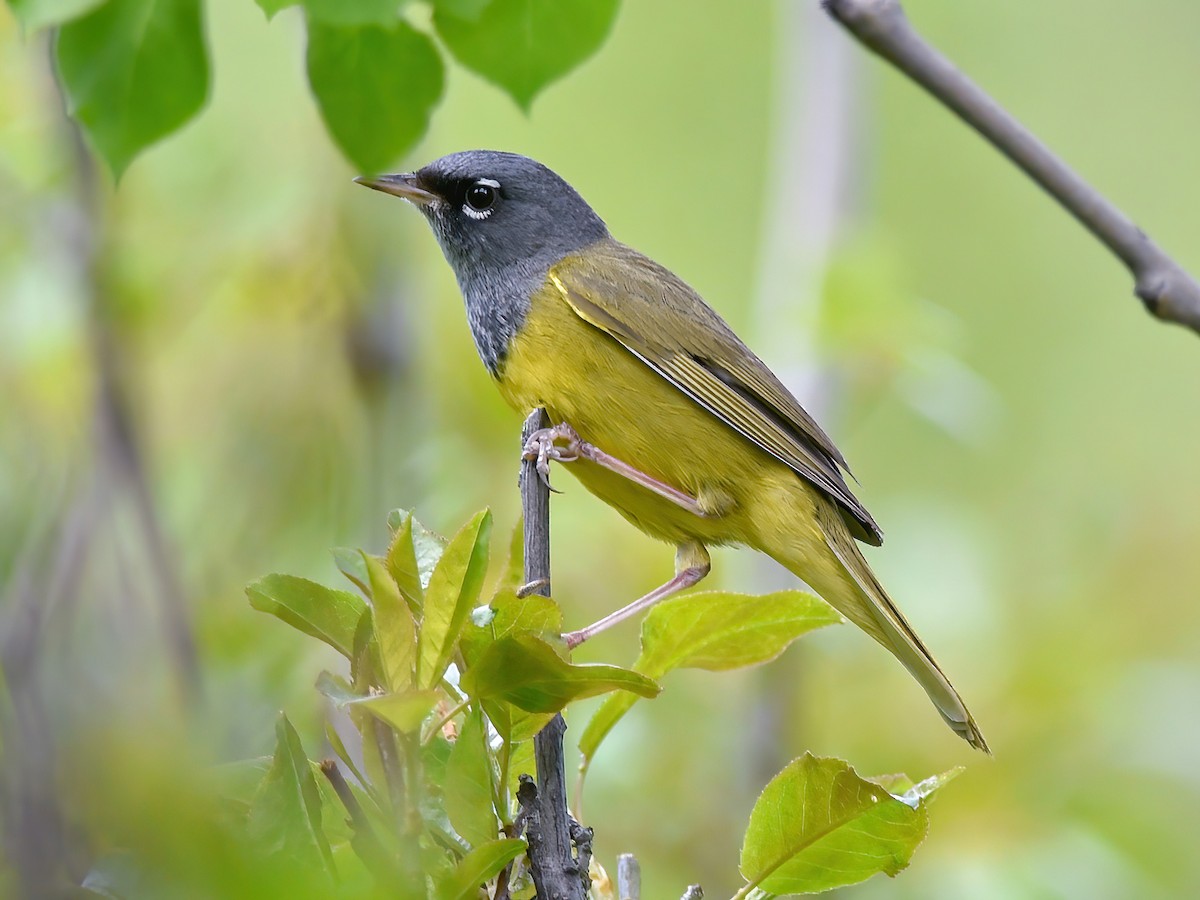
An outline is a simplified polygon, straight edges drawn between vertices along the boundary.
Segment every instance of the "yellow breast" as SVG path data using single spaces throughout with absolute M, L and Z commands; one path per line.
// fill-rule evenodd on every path
M 601 467 L 583 460 L 566 466 L 591 491 L 648 534 L 675 543 L 696 539 L 709 544 L 756 543 L 753 513 L 763 497 L 796 490 L 801 483 L 791 471 L 703 409 L 610 336 L 586 322 L 551 287 L 537 292 L 523 327 L 511 345 L 498 375 L 498 385 L 507 402 L 522 414 L 542 405 L 554 423 L 567 422 L 587 441 L 657 479 L 695 496 L 713 514 L 701 518 Z

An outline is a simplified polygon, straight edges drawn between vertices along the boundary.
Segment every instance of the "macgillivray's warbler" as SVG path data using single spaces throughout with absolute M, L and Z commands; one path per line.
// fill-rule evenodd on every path
M 677 545 L 676 574 L 670 581 L 616 613 L 566 637 L 570 646 L 702 579 L 711 567 L 706 545 L 748 545 L 777 560 L 898 658 L 921 685 L 950 727 L 974 747 L 987 751 L 987 743 L 959 695 L 873 574 L 855 541 L 881 545 L 881 531 L 843 479 L 846 462 L 831 440 L 783 385 L 700 296 L 669 270 L 612 238 L 604 222 L 568 183 L 551 170 L 521 154 L 470 150 L 445 156 L 414 173 L 355 179 L 368 187 L 409 200 L 424 214 L 458 280 L 477 350 L 507 402 L 521 413 L 543 406 L 554 426 L 538 433 L 525 449 L 545 477 L 550 459 L 563 460 L 586 487 L 647 534 Z

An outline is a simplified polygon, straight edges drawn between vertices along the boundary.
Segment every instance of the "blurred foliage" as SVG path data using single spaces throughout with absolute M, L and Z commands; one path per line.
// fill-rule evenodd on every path
M 265 885 L 317 886 L 255 859 L 221 829 L 213 763 L 271 754 L 281 706 L 310 752 L 318 753 L 327 703 L 312 691 L 311 671 L 336 664 L 337 651 L 248 613 L 241 586 L 267 570 L 333 583 L 328 545 L 387 547 L 381 515 L 401 501 L 430 511 L 444 532 L 486 502 L 512 522 L 519 422 L 501 405 L 475 356 L 452 277 L 418 218 L 360 195 L 318 115 L 305 74 L 303 10 L 286 7 L 270 21 L 248 0 L 212 0 L 206 7 L 210 105 L 109 185 L 84 190 L 38 26 L 90 2 L 11 0 L 28 25 L 0 12 L 0 651 L 25 750 L 5 742 L 6 853 L 55 837 L 68 849 L 42 865 L 77 884 L 107 849 L 137 844 L 214 896 L 252 896 Z M 803 393 L 851 461 L 862 497 L 887 533 L 870 562 L 978 713 L 998 757 L 969 769 L 937 803 L 937 827 L 902 879 L 867 881 L 853 895 L 934 898 L 1190 896 L 1200 891 L 1200 787 L 1194 763 L 1200 728 L 1187 713 L 1200 690 L 1199 527 L 1190 502 L 1199 438 L 1200 365 L 1193 338 L 1147 319 L 1121 269 L 1047 199 L 929 99 L 855 49 L 852 186 L 818 289 L 795 300 L 820 304 L 820 329 L 810 345 L 789 319 L 769 327 L 815 349 L 824 377 Z M 815 18 L 799 39 L 782 28 L 781 4 L 708 5 L 674 0 L 625 3 L 603 50 L 522 112 L 505 94 L 461 66 L 449 66 L 432 130 L 403 161 L 406 168 L 468 146 L 526 151 L 564 173 L 624 239 L 686 277 L 755 347 L 765 342 L 754 308 L 765 204 L 788 174 L 763 165 L 780 133 L 771 102 L 784 61 L 849 39 Z M 849 757 L 864 771 L 936 772 L 969 759 L 897 665 L 849 629 L 826 629 L 765 668 L 742 672 L 671 671 L 663 698 L 633 706 L 588 770 L 587 823 L 640 856 L 649 898 L 698 880 L 712 897 L 736 891 L 737 846 L 760 784 L 803 751 Z M 1199 8 L 1182 0 L 978 4 L 907 0 L 910 17 L 945 51 L 1195 272 L 1200 185 L 1193 180 Z M 555 589 L 574 627 L 665 580 L 671 558 L 579 488 L 554 499 Z M 160 564 L 98 424 L 97 321 L 112 351 L 142 469 L 193 624 L 203 678 L 200 695 L 189 695 L 163 640 Z M 630 660 L 633 632 L 624 629 L 580 650 L 580 659 Z M 743 553 L 713 554 L 719 586 L 751 588 Z M 96 237 L 101 294 L 81 266 L 80 233 Z M 573 744 L 598 699 L 568 710 Z M 742 762 L 764 752 L 777 758 L 754 780 Z M 783 374 L 797 361 L 780 354 L 766 360 Z M 11 809 L 28 811 L 11 837 Z

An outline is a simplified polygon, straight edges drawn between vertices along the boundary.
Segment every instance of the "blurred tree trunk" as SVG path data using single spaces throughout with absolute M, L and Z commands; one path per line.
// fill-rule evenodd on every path
M 838 411 L 836 376 L 821 360 L 818 334 L 824 273 L 854 199 L 854 186 L 861 181 L 858 148 L 857 74 L 859 54 L 817 4 L 778 0 L 777 13 L 773 133 L 765 183 L 766 201 L 752 323 L 753 343 L 760 355 L 826 430 L 834 432 Z M 750 786 L 765 784 L 793 754 L 795 723 L 802 720 L 803 649 L 798 646 L 767 670 L 759 670 L 757 696 L 745 734 L 750 742 L 746 775 Z M 795 585 L 795 577 L 763 555 L 751 558 L 753 589 L 765 592 Z

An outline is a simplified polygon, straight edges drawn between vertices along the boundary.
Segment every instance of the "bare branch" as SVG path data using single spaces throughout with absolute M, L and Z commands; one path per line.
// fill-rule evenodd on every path
M 619 854 L 617 865 L 617 882 L 618 900 L 641 900 L 641 872 L 640 865 L 634 855 L 630 853 Z
M 1135 292 L 1152 315 L 1200 333 L 1200 285 L 1122 212 L 1085 181 L 931 45 L 910 25 L 899 0 L 822 0 L 827 12 L 869 49 L 893 64 L 976 130 L 1053 197 L 1128 267 L 1135 280 Z
M 520 484 L 523 514 L 524 542 L 524 577 L 526 584 L 522 589 L 524 593 L 550 597 L 550 582 L 549 489 L 538 476 L 535 460 L 523 460 L 521 467 Z M 537 408 L 529 416 L 523 426 L 521 447 L 524 448 L 530 436 L 549 424 L 544 409 Z
M 561 715 L 557 715 L 534 739 L 537 774 L 536 813 L 528 813 L 527 835 L 531 868 L 539 900 L 584 900 L 590 883 L 586 860 L 590 858 L 590 831 L 571 821 L 567 809 L 563 736 L 567 727 Z M 521 467 L 520 485 L 524 522 L 524 574 L 527 592 L 550 596 L 549 486 L 539 477 L 534 460 L 524 460 Z M 521 446 L 525 447 L 531 435 L 548 424 L 544 409 L 533 410 L 523 426 Z M 579 857 L 572 854 L 572 838 L 578 838 Z

